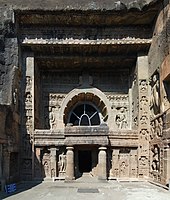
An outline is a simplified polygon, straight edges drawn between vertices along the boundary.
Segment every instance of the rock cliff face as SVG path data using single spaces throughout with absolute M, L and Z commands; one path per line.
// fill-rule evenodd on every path
M 63 62 L 67 66 L 71 61 L 66 60 L 67 56 L 73 57 L 71 53 L 79 54 L 79 41 L 82 46 L 82 50 L 83 60 L 88 54 L 94 56 L 99 67 L 109 63 L 109 55 L 110 57 L 110 67 L 115 67 L 115 70 L 120 67 L 127 68 L 128 62 L 145 73 L 132 72 L 129 76 L 134 82 L 136 93 L 132 94 L 135 102 L 130 102 L 134 108 L 128 112 L 134 115 L 133 122 L 127 122 L 135 125 L 123 134 L 129 139 L 128 133 L 133 136 L 133 131 L 136 130 L 134 138 L 143 147 L 141 156 L 136 163 L 140 163 L 139 167 L 135 166 L 135 177 L 149 176 L 158 181 L 165 184 L 170 177 L 167 172 L 170 168 L 169 131 L 170 127 L 169 122 L 170 114 L 169 110 L 170 106 L 170 95 L 168 91 L 170 90 L 169 49 L 169 29 L 170 25 L 169 14 L 170 9 L 168 0 L 76 0 L 49 0 L 45 1 L 41 0 L 0 0 L 0 122 L 1 126 L 0 131 L 0 181 L 6 178 L 7 183 L 11 177 L 11 181 L 18 180 L 19 168 L 15 161 L 22 157 L 25 169 L 24 179 L 27 175 L 30 179 L 34 178 L 34 163 L 36 168 L 36 160 L 32 160 L 33 156 L 32 147 L 32 136 L 34 134 L 44 142 L 40 135 L 42 130 L 35 132 L 40 127 L 39 120 L 40 116 L 43 122 L 42 110 L 39 107 L 38 96 L 41 90 L 40 81 L 40 74 L 35 77 L 35 85 L 32 84 L 32 70 L 34 66 L 39 66 L 34 70 L 38 72 L 38 67 L 41 66 L 45 78 L 46 73 L 45 69 L 48 64 L 49 70 L 64 67 Z M 52 117 L 53 109 L 57 113 L 62 104 L 53 105 L 57 100 L 51 100 L 51 111 L 49 108 L 49 98 L 58 98 L 58 101 L 66 97 L 57 93 L 59 96 L 53 96 L 47 95 L 46 117 L 47 125 L 43 133 L 49 140 L 49 149 L 51 144 L 51 137 L 50 139 L 51 129 L 46 129 L 57 124 L 49 124 L 50 116 L 52 121 Z M 46 172 L 49 176 L 47 165 L 49 161 L 45 156 L 55 156 L 52 149 L 50 154 L 48 149 L 43 150 L 34 146 L 37 154 L 41 159 L 41 153 L 44 153 L 44 169 L 46 166 Z M 118 123 L 120 116 L 125 116 L 126 108 L 121 111 L 120 106 L 114 108 L 114 104 L 119 97 L 108 97 L 112 101 L 113 105 L 110 109 L 115 109 L 117 113 L 117 125 L 122 126 Z M 113 131 L 107 134 L 110 134 L 113 142 L 112 147 L 115 151 L 115 156 L 118 156 L 114 138 L 117 133 Z M 87 73 L 82 77 L 77 73 L 78 87 L 84 87 L 82 80 L 86 78 Z M 54 75 L 54 80 L 59 80 L 60 84 L 62 78 L 52 72 L 49 82 L 50 84 L 52 75 Z M 72 66 L 83 62 L 75 57 L 77 60 L 72 59 Z M 63 56 L 60 62 L 50 58 L 55 56 L 58 50 L 58 59 Z M 135 150 L 132 146 L 131 155 L 137 156 L 137 145 Z M 94 79 L 98 80 L 103 78 L 95 72 Z M 95 65 L 92 59 L 87 59 L 86 65 L 92 61 L 91 68 Z M 90 73 L 88 84 L 91 86 L 93 83 Z M 59 117 L 58 124 L 63 123 L 62 114 Z M 153 105 L 150 105 L 150 94 L 153 101 Z M 120 143 L 124 148 L 128 144 L 122 144 L 122 137 Z M 154 112 L 150 120 L 150 110 Z M 105 76 L 104 82 L 106 82 L 109 74 Z M 129 149 L 126 153 L 122 151 L 122 155 L 125 153 L 129 156 Z M 35 97 L 30 93 L 34 89 Z M 99 38 L 97 31 L 102 31 Z M 40 160 L 36 159 L 41 169 Z M 102 57 L 102 51 L 105 56 L 105 61 Z M 112 116 L 111 123 L 116 118 Z M 144 146 L 146 139 L 148 147 Z M 74 105 L 70 101 L 70 108 Z M 62 142 L 64 137 L 62 134 L 61 140 Z M 102 46 L 100 50 L 98 43 Z M 138 128 L 138 121 L 141 129 Z M 90 47 L 85 52 L 86 47 Z M 126 57 L 121 57 L 122 53 Z M 139 174 L 137 168 L 141 170 Z M 38 124 L 36 128 L 33 125 Z M 165 155 L 165 161 L 162 159 Z M 85 33 L 84 38 L 81 36 Z M 26 67 L 30 67 L 28 71 Z M 63 74 L 65 78 L 65 70 Z M 48 81 L 48 77 L 44 80 Z M 69 110 L 65 114 L 69 114 Z M 114 79 L 112 75 L 111 80 Z
M 57 0 L 59 1 L 49 0 L 45 1 L 39 0 L 35 1 L 27 0 L 29 1 L 17 0 L 12 0 L 14 1 L 8 0 L 1 0 L 1 5 L 12 6 L 13 8 L 20 9 L 25 9 L 32 10 L 30 9 L 47 10 L 96 10 L 114 10 L 137 9 L 141 10 L 145 8 L 146 6 L 150 6 L 157 2 L 162 1 L 158 0 L 110 0 L 104 0 L 106 1 L 100 0 L 80 0 L 82 1 L 76 0 Z

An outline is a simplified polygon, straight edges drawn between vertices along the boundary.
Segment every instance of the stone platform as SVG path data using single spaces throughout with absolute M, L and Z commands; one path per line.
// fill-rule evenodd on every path
M 108 181 L 103 182 L 99 181 L 94 177 L 86 175 L 76 180 L 71 182 L 57 181 L 54 182 L 50 181 L 45 181 L 39 184 L 23 183 L 18 186 L 18 192 L 12 195 L 1 194 L 0 199 L 15 200 L 30 200 L 28 199 L 36 200 L 40 200 L 38 199 L 45 200 L 49 199 L 52 200 L 77 200 L 81 199 L 88 200 L 94 199 L 103 200 L 133 200 L 170 200 L 170 192 L 160 187 L 154 185 L 147 182 L 119 182 L 111 180 L 107 182 Z

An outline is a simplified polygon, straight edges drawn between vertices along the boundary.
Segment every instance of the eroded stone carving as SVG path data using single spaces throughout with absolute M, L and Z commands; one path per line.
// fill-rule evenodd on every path
M 119 129 L 123 129 L 127 128 L 128 125 L 127 120 L 127 111 L 125 107 L 120 107 L 122 108 L 118 108 L 118 113 L 116 115 L 115 121 L 118 128 Z
M 160 169 L 160 151 L 157 145 L 156 145 L 152 148 L 154 149 L 151 149 L 153 153 L 152 162 L 152 169 L 153 171 L 157 171 L 157 173 Z
M 140 88 L 140 92 L 142 92 L 142 93 L 147 91 L 147 81 L 145 80 L 141 80 L 139 84 Z
M 140 102 L 141 106 L 140 104 L 141 113 L 142 115 L 146 115 L 148 112 L 149 107 L 148 104 L 148 100 L 146 96 L 142 96 Z
M 147 116 L 142 116 L 140 119 L 141 126 L 142 125 L 147 125 L 147 118 L 148 120 Z
M 137 175 L 137 169 L 136 171 L 137 163 L 137 150 L 135 149 L 125 148 L 122 148 L 118 149 L 114 149 L 112 153 L 112 160 L 110 174 L 111 177 L 136 177 Z
M 51 172 L 50 157 L 50 153 L 46 152 L 43 154 L 43 156 L 42 163 L 44 172 L 44 176 L 47 177 L 51 177 Z
M 159 82 L 159 78 L 158 74 L 154 74 L 156 75 L 152 75 L 154 76 L 152 77 L 150 85 L 151 85 L 151 94 L 150 103 L 151 111 L 153 116 L 159 113 L 160 111 L 160 89 Z
M 65 175 L 66 169 L 66 154 L 65 156 L 64 152 L 59 155 L 58 167 L 59 175 L 60 177 Z
M 49 107 L 49 119 L 50 129 L 54 129 L 55 124 L 55 120 L 54 109 L 53 107 Z

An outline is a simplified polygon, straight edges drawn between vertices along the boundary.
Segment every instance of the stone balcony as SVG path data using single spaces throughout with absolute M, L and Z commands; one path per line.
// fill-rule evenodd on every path
M 109 130 L 109 127 L 105 124 L 103 124 L 99 126 L 72 126 L 68 124 L 64 129 L 48 130 L 35 130 L 34 133 L 34 137 L 35 145 L 39 146 L 50 145 L 60 146 L 61 145 L 97 145 L 106 146 L 110 143 L 115 146 L 119 146 L 123 145 L 128 146 L 134 146 L 138 145 L 138 132 L 134 130 Z
M 107 125 L 105 124 L 103 124 L 99 126 L 79 126 L 75 127 L 71 126 L 66 126 L 65 131 L 65 138 L 66 136 L 65 143 L 67 145 L 87 145 L 85 144 L 92 145 L 99 145 L 104 146 L 108 145 L 108 139 L 109 129 Z

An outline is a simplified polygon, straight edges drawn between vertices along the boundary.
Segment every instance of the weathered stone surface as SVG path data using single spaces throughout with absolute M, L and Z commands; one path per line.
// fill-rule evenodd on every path
M 56 1 L 50 0 L 44 2 L 44 1 L 39 0 L 32 2 L 33 1 L 14 0 L 16 1 L 6 0 L 1 0 L 1 5 L 7 6 L 11 6 L 17 9 L 25 9 L 32 10 L 30 9 L 54 10 L 58 9 L 59 10 L 119 10 L 117 11 L 124 9 L 137 9 L 141 10 L 142 9 L 146 6 L 152 4 L 160 0 L 119 0 L 121 1 L 115 0 L 107 0 L 103 2 L 102 0 L 98 1 L 94 0 L 84 0 L 80 1 L 76 0 L 72 1 L 68 0 L 61 1 L 61 0 Z
M 81 176 L 85 171 L 101 179 L 114 178 L 150 178 L 165 185 L 169 179 L 170 160 L 169 155 L 170 142 L 169 133 L 170 100 L 169 41 L 169 1 L 152 0 L 92 1 L 72 1 L 68 0 L 60 1 L 14 1 L 1 1 L 0 12 L 0 119 L 2 125 L 0 129 L 0 155 L 4 164 L 4 171 L 0 168 L 1 182 L 19 180 L 19 169 L 21 180 L 41 180 L 47 178 L 53 178 L 71 180 Z M 20 158 L 20 166 L 14 163 Z

